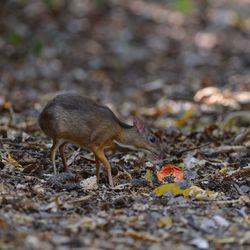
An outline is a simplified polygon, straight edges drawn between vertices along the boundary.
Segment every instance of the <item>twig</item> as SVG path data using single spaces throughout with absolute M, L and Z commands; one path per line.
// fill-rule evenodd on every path
M 93 197 L 92 196 L 92 195 L 89 195 L 82 197 L 78 199 L 66 201 L 68 202 L 65 203 L 69 204 L 80 203 L 88 200 Z
M 121 184 L 116 186 L 111 189 L 113 190 L 125 190 L 123 189 L 131 187 L 131 183 L 123 183 L 125 184 Z
M 182 154 L 189 151 L 193 151 L 193 150 L 201 148 L 209 145 L 210 144 L 212 143 L 210 142 L 203 144 L 202 145 L 187 149 L 183 150 L 178 152 L 178 154 Z
M 177 155 L 180 155 L 184 153 L 185 152 L 191 151 L 197 149 L 204 147 L 210 144 L 212 142 L 208 142 L 210 143 L 203 144 L 199 146 L 183 150 L 178 152 Z M 165 158 L 163 159 L 150 161 L 154 164 L 158 164 L 166 161 L 169 161 L 169 158 Z
M 74 161 L 79 154 L 80 150 L 80 148 L 78 148 L 67 161 L 67 165 L 70 166 Z
M 95 160 L 90 158 L 86 156 L 81 156 L 81 158 L 82 158 L 89 161 L 93 163 L 95 163 Z

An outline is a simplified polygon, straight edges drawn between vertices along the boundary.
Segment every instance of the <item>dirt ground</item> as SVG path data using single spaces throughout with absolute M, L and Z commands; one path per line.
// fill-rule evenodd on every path
M 0 215 L 0 249 L 112 249 L 187 250 L 191 249 L 242 250 L 250 249 L 250 61 L 250 1 L 220 0 L 215 1 L 201 0 L 159 0 L 155 1 L 131 0 L 24 0 L 1 0 L 0 5 Z M 71 144 L 66 149 L 66 156 L 70 171 L 64 174 L 62 162 L 58 154 L 56 161 L 60 173 L 54 176 L 49 154 L 52 142 L 39 128 L 37 118 L 45 104 L 58 93 L 66 91 L 81 93 L 109 107 L 124 122 L 132 124 L 134 117 L 142 117 L 157 138 L 162 158 L 156 159 L 143 152 L 123 149 L 107 154 L 112 170 L 115 188 L 109 188 L 107 173 L 103 170 L 99 186 L 96 185 L 94 155 Z M 174 173 L 160 179 L 158 174 L 170 164 Z M 180 172 L 184 177 L 177 181 L 176 171 Z

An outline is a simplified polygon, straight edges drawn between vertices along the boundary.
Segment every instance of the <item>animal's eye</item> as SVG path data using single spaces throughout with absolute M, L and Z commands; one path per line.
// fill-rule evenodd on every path
M 151 136 L 150 135 L 149 140 L 151 143 L 155 143 L 156 139 L 154 136 Z

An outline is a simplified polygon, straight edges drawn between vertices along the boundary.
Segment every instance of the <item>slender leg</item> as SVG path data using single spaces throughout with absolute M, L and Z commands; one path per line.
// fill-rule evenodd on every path
M 96 167 L 96 176 L 97 184 L 99 184 L 100 176 L 100 162 L 97 156 L 98 155 L 95 155 Z
M 62 143 L 59 147 L 59 152 L 62 159 L 63 164 L 64 168 L 65 173 L 68 169 L 67 163 L 65 157 L 64 151 L 65 145 L 68 143 L 66 142 Z
M 55 160 L 56 152 L 62 142 L 59 140 L 54 139 L 53 142 L 53 144 L 51 150 L 51 157 L 50 155 L 52 163 L 53 164 L 54 174 L 56 174 L 57 170 L 56 172 L 56 167 Z
M 97 158 L 101 161 L 108 172 L 109 185 L 112 187 L 114 187 L 111 171 L 111 167 L 110 164 L 105 155 L 103 149 L 94 149 L 94 152 Z

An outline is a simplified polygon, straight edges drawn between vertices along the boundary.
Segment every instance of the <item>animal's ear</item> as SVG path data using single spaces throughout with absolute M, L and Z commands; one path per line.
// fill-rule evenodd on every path
M 133 123 L 137 130 L 140 134 L 144 132 L 145 132 L 145 126 L 144 121 L 140 118 L 136 117 L 135 119 L 134 117 Z

